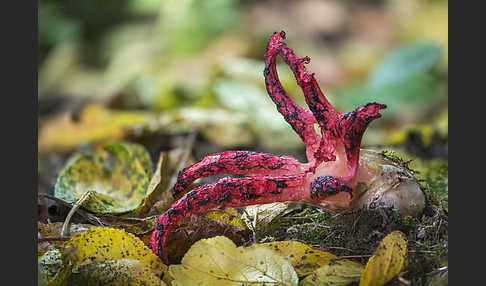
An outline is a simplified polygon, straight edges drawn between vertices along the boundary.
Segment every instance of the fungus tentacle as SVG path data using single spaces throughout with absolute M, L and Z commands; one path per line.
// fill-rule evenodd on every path
M 193 189 L 178 200 L 162 215 L 158 218 L 156 228 L 153 233 L 150 242 L 153 251 L 167 263 L 166 243 L 169 232 L 177 222 L 186 217 L 193 214 L 205 213 L 209 210 L 227 207 L 238 207 L 275 202 L 280 202 L 301 200 L 305 199 L 310 200 L 311 196 L 310 192 L 305 190 L 305 175 L 302 173 L 297 175 L 285 176 L 267 176 L 229 177 L 223 178 L 211 184 L 202 185 Z
M 387 105 L 375 103 L 369 103 L 364 106 L 357 108 L 351 112 L 341 114 L 336 124 L 336 130 L 338 135 L 342 141 L 345 149 L 347 162 L 349 173 L 343 180 L 344 182 L 348 182 L 355 176 L 359 161 L 359 154 L 362 137 L 369 123 L 376 119 L 381 117 L 379 110 L 386 108 Z
M 243 151 L 228 151 L 209 155 L 197 162 L 179 172 L 177 180 L 172 190 L 173 197 L 176 198 L 197 179 L 221 174 L 238 175 L 278 175 L 293 174 L 303 172 L 304 169 L 298 160 L 290 156 L 269 154 L 257 152 Z
M 329 102 L 321 90 L 313 74 L 309 74 L 304 65 L 310 63 L 310 58 L 306 56 L 302 58 L 297 57 L 291 48 L 284 43 L 285 33 L 283 32 L 273 34 L 270 39 L 268 45 L 268 49 L 273 48 L 284 60 L 292 70 L 296 78 L 298 84 L 303 91 L 307 104 L 315 119 L 321 128 L 321 132 L 322 136 L 318 147 L 313 154 L 315 160 L 313 168 L 311 170 L 324 161 L 334 161 L 336 158 L 334 154 L 339 143 L 344 144 L 348 163 L 349 175 L 340 179 L 345 183 L 354 177 L 359 158 L 359 150 L 363 133 L 370 122 L 377 118 L 381 117 L 378 111 L 387 107 L 386 105 L 374 103 L 370 103 L 351 112 L 343 114 L 335 109 Z
M 315 131 L 313 125 L 317 122 L 311 111 L 300 106 L 290 97 L 280 83 L 276 68 L 276 57 L 278 54 L 282 55 L 282 49 L 286 48 L 285 44 L 274 40 L 276 33 L 274 33 L 267 45 L 267 49 L 265 55 L 265 66 L 264 73 L 266 88 L 270 97 L 277 107 L 277 110 L 282 114 L 284 118 L 301 138 L 304 143 L 308 148 L 314 146 L 314 149 L 318 147 L 319 137 Z M 284 60 L 288 63 L 288 59 L 284 57 Z

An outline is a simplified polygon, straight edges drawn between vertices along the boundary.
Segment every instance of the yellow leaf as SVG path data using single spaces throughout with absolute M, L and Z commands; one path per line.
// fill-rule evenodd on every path
M 138 285 L 155 286 L 162 286 L 167 285 L 155 275 L 152 270 L 140 261 L 133 259 L 119 259 L 117 260 L 109 260 L 102 262 L 96 262 L 80 266 L 73 270 L 73 272 L 67 281 L 67 285 L 97 285 L 116 286 L 127 285 L 134 286 Z
M 101 148 L 93 152 L 75 153 L 68 161 L 57 179 L 54 192 L 55 196 L 71 203 L 76 203 L 88 190 L 93 192 L 81 206 L 91 211 L 97 213 L 119 214 L 134 210 L 140 205 L 145 197 L 152 171 L 152 165 L 150 156 L 143 146 L 133 143 L 123 142 L 119 143 L 107 143 Z
M 360 286 L 379 286 L 384 284 L 403 270 L 406 266 L 407 245 L 403 233 L 399 231 L 394 231 L 388 235 L 383 239 L 371 258 L 369 259 L 360 281 Z
M 328 265 L 333 263 L 340 258 L 328 252 L 326 252 L 312 247 L 312 246 L 296 241 L 279 241 L 275 242 L 260 244 L 274 250 L 292 264 L 300 278 L 310 274 L 321 266 Z M 344 260 L 340 260 L 341 264 L 361 265 L 352 261 Z
M 148 113 L 131 111 L 117 111 L 106 109 L 98 105 L 88 105 L 82 111 L 80 115 L 79 121 L 74 121 L 71 114 L 67 113 L 62 114 L 45 123 L 39 132 L 38 149 L 40 153 L 54 150 L 60 152 L 69 152 L 73 150 L 80 144 L 88 142 L 99 142 L 105 140 L 123 139 L 129 134 L 128 130 L 137 126 L 145 124 L 151 119 Z
M 64 245 L 69 250 L 65 251 L 69 257 L 69 259 L 74 266 L 80 266 L 89 264 L 95 262 L 104 262 L 109 260 L 126 259 L 134 259 L 139 261 L 151 269 L 154 274 L 158 276 L 166 272 L 167 268 L 153 252 L 138 238 L 133 235 L 122 230 L 105 227 L 94 227 L 80 235 L 74 237 Z
M 181 265 L 170 265 L 169 272 L 174 279 L 174 284 L 179 286 L 190 285 L 240 285 L 244 284 L 259 285 L 298 285 L 298 278 L 296 272 L 288 262 L 276 253 L 267 247 L 256 244 L 249 247 L 238 247 L 229 239 L 223 236 L 218 236 L 213 238 L 200 240 L 194 244 L 184 257 Z
M 242 228 L 247 228 L 246 224 L 245 223 L 240 217 L 236 209 L 232 208 L 225 208 L 227 209 L 219 210 L 213 210 L 209 211 L 204 214 L 205 217 L 210 219 L 219 221 L 224 223 L 244 227 Z
M 352 282 L 359 281 L 361 276 L 364 269 L 363 265 L 346 260 L 340 260 L 323 266 L 319 268 L 310 275 L 301 281 L 300 286 L 343 286 L 348 284 Z

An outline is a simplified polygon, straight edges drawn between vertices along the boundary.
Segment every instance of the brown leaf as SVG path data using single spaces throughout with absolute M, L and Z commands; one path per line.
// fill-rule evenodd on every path
M 182 220 L 180 226 L 173 230 L 168 237 L 167 244 L 167 251 L 170 263 L 179 263 L 182 258 L 189 248 L 197 241 L 204 238 L 208 238 L 220 235 L 226 236 L 238 245 L 249 238 L 250 232 L 248 229 L 240 226 L 228 224 L 220 221 L 209 219 L 201 215 L 193 215 Z

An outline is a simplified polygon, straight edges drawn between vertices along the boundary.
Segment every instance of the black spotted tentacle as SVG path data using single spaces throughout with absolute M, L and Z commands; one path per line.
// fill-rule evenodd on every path
M 320 176 L 313 181 L 311 185 L 311 199 L 318 201 L 323 199 L 329 196 L 334 195 L 340 192 L 347 192 L 352 200 L 353 195 L 352 188 L 346 185 L 341 182 L 336 178 L 332 176 Z
M 199 161 L 179 172 L 176 183 L 173 188 L 172 193 L 175 199 L 179 196 L 197 179 L 221 174 L 239 175 L 275 175 L 294 174 L 304 171 L 300 163 L 294 158 L 290 156 L 266 154 L 266 153 L 243 151 L 228 151 L 220 153 L 214 154 L 205 157 Z
M 200 186 L 195 188 L 178 200 L 162 215 L 158 218 L 155 230 L 152 235 L 150 243 L 153 251 L 167 263 L 167 253 L 165 247 L 168 235 L 177 222 L 184 218 L 193 214 L 203 213 L 213 209 L 228 207 L 239 207 L 273 202 L 296 201 L 304 199 L 310 199 L 310 194 L 304 190 L 305 174 L 299 174 L 291 176 L 265 176 L 243 177 L 239 178 L 233 177 L 228 177 L 221 179 L 214 183 Z
M 277 107 L 277 110 L 282 114 L 284 118 L 301 138 L 307 147 L 313 148 L 314 145 L 316 148 L 319 141 L 319 137 L 315 131 L 313 125 L 317 122 L 311 111 L 302 107 L 295 103 L 293 99 L 289 96 L 281 84 L 278 77 L 276 66 L 276 57 L 280 54 L 286 63 L 290 65 L 294 63 L 294 58 L 290 57 L 287 57 L 288 52 L 286 51 L 289 49 L 284 43 L 275 41 L 273 39 L 281 36 L 283 32 L 280 33 L 274 33 L 268 43 L 265 55 L 265 66 L 264 73 L 266 88 L 270 97 Z

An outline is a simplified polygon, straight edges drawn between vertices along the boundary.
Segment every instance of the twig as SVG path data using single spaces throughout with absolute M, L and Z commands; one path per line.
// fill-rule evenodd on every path
M 105 226 L 107 224 L 105 224 L 97 217 L 81 209 L 77 209 L 76 212 L 90 221 L 94 222 L 101 226 Z M 44 197 L 55 201 L 62 205 L 63 205 L 69 208 L 71 208 L 74 206 L 69 203 L 63 200 L 53 196 L 43 193 L 38 193 L 38 197 Z
M 342 247 L 334 247 L 330 246 L 332 247 L 328 247 L 326 248 L 335 249 L 346 250 L 352 252 L 354 252 L 354 250 Z
M 440 272 L 446 271 L 448 270 L 448 266 L 445 266 L 441 267 L 430 272 L 426 274 L 428 276 L 436 274 Z
M 64 236 L 46 236 L 48 237 L 44 237 L 38 238 L 38 242 L 61 241 L 66 241 L 70 240 L 70 237 Z
M 257 222 L 258 212 L 259 211 L 255 212 L 255 214 L 253 222 L 254 227 L 256 228 Z M 253 232 L 253 241 L 256 243 L 257 242 L 256 237 L 256 232 Z
M 86 192 L 82 196 L 75 204 L 71 209 L 67 215 L 61 230 L 61 236 L 68 236 L 69 234 L 69 227 L 71 218 L 73 215 L 79 208 L 89 197 L 92 193 L 91 189 Z
M 334 260 L 344 259 L 351 258 L 356 258 L 371 257 L 371 255 L 351 255 L 347 256 L 341 256 L 337 259 Z

